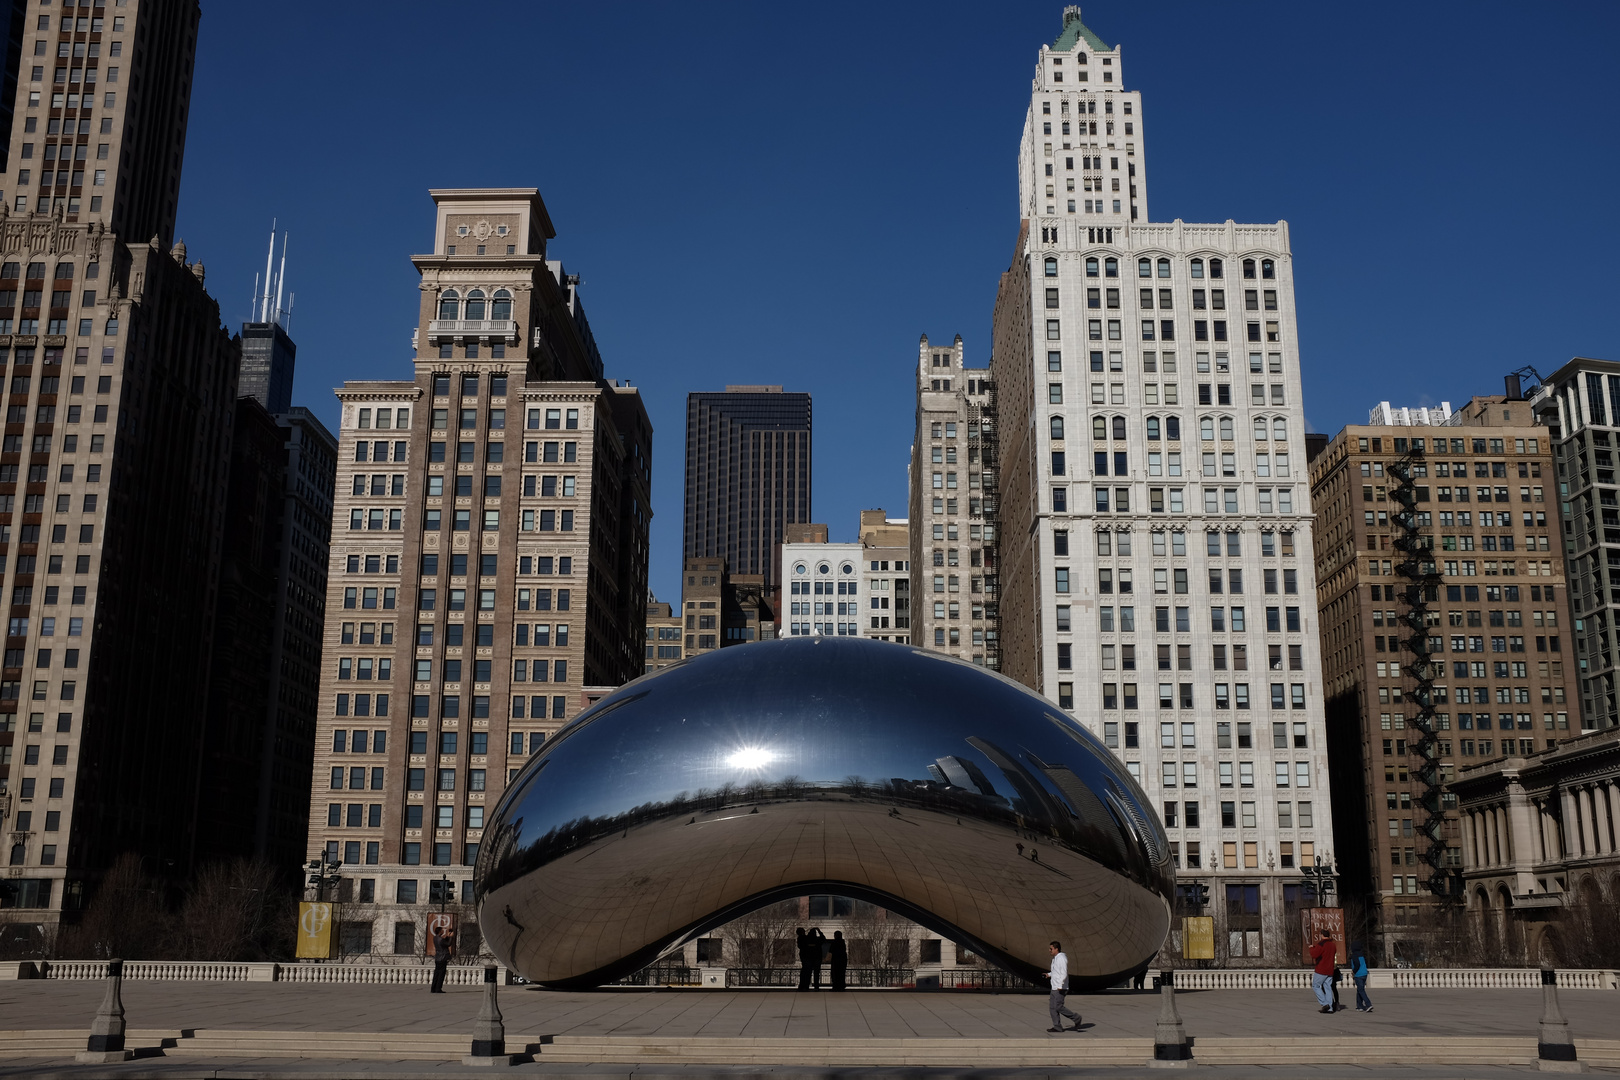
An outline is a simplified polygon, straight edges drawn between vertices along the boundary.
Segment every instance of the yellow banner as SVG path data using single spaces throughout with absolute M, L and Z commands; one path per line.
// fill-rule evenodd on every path
M 1183 918 L 1182 957 L 1186 959 L 1214 959 L 1214 921 L 1212 917 L 1202 916 Z
M 300 902 L 296 955 L 300 959 L 329 959 L 332 954 L 333 928 L 333 904 L 321 902 Z

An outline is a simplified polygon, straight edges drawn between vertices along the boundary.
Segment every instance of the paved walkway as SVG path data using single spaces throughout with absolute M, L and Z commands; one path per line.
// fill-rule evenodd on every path
M 510 985 L 501 988 L 500 1003 L 508 1033 L 528 1035 L 893 1038 L 1026 1037 L 1042 1034 L 1048 1023 L 1045 995 L 891 991 L 800 993 L 788 990 L 613 990 L 562 992 Z M 480 988 L 455 988 L 436 996 L 419 987 L 125 981 L 122 995 L 130 1028 L 469 1033 L 480 1003 Z M 1380 991 L 1372 1015 L 1348 1011 L 1324 1017 L 1307 991 L 1179 991 L 1177 1001 L 1189 1037 L 1310 1037 L 1322 1034 L 1380 1036 L 1534 1036 L 1541 1011 L 1540 990 Z M 105 990 L 102 982 L 0 981 L 0 1031 L 88 1027 Z M 1097 995 L 1070 995 L 1070 1007 L 1083 1014 L 1091 1036 L 1151 1037 L 1160 1002 L 1156 993 L 1113 991 Z M 1559 997 L 1576 1038 L 1620 1038 L 1620 992 L 1565 990 Z
M 803 994 L 785 990 L 607 990 L 573 993 L 504 986 L 500 994 L 510 1049 L 557 1039 L 518 1071 L 558 1079 L 692 1080 L 709 1076 L 730 1080 L 924 1080 L 1153 1075 L 1144 1066 L 1161 1000 L 1153 992 L 1071 995 L 1069 1004 L 1085 1017 L 1082 1034 L 1048 1035 L 1044 995 L 885 991 Z M 295 1080 L 347 1077 L 395 1080 L 456 1074 L 480 1001 L 481 989 L 458 988 L 436 997 L 417 987 L 275 984 L 125 982 L 123 996 L 131 1032 L 181 1034 L 180 1049 L 114 1066 L 75 1066 L 64 1044 L 49 1047 L 19 1032 L 86 1030 L 105 989 L 100 982 L 0 982 L 0 1078 L 215 1080 L 250 1077 Z M 1541 1003 L 1540 990 L 1384 991 L 1371 1014 L 1322 1015 L 1304 991 L 1210 991 L 1177 994 L 1186 1033 L 1210 1051 L 1198 1073 L 1211 1078 L 1266 1076 L 1272 1080 L 1377 1080 L 1384 1077 L 1461 1080 L 1523 1075 L 1532 1057 Z M 854 1043 L 904 1039 L 930 1042 L 930 1056 L 894 1058 L 919 1065 L 876 1068 L 810 1064 L 814 1057 L 795 1057 L 791 1040 Z M 1620 994 L 1610 991 L 1565 991 L 1559 996 L 1573 1035 L 1580 1041 L 1620 1039 Z M 1288 1064 L 1293 1056 L 1236 1058 L 1279 1063 L 1222 1067 L 1217 1044 L 1239 1041 L 1333 1050 L 1317 1058 L 1346 1065 Z M 723 1040 L 731 1050 L 762 1055 L 660 1059 L 674 1040 Z M 382 1040 L 371 1052 L 348 1055 L 338 1047 L 359 1044 L 333 1035 L 297 1040 L 302 1033 L 376 1033 Z M 565 1056 L 592 1039 L 637 1049 L 627 1057 Z M 1404 1042 L 1413 1052 L 1446 1046 L 1457 1056 L 1405 1067 L 1408 1058 L 1388 1051 Z M 263 1056 L 264 1036 L 285 1040 L 278 1056 Z M 1353 1066 L 1362 1049 L 1383 1047 L 1382 1058 Z M 680 1061 L 758 1061 L 762 1064 L 676 1065 Z M 1620 1062 L 1620 1043 L 1610 1042 L 1602 1063 Z M 256 1036 L 227 1051 L 234 1033 Z M 1061 1067 L 1049 1063 L 1059 1045 Z

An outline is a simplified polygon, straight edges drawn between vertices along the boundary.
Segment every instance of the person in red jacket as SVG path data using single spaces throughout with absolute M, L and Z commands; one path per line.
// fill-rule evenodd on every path
M 1313 991 L 1321 1006 L 1319 1012 L 1331 1014 L 1334 1010 L 1332 1000 L 1332 982 L 1336 967 L 1336 944 L 1330 936 L 1324 933 L 1318 943 L 1310 948 L 1309 954 L 1314 962 L 1314 971 L 1312 979 Z

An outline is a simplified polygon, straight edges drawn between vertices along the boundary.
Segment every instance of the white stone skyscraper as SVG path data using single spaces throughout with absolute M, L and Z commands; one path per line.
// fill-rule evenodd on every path
M 1019 157 L 1021 225 L 995 306 L 992 374 L 1000 404 L 1002 671 L 1052 698 L 1104 739 L 1138 777 L 1162 813 L 1185 882 L 1209 886 L 1218 957 L 1249 966 L 1294 962 L 1301 929 L 1297 909 L 1317 902 L 1303 890 L 1301 868 L 1332 852 L 1309 490 L 1287 224 L 1147 224 L 1142 100 L 1124 85 L 1120 49 L 1106 46 L 1069 7 L 1060 37 L 1040 49 Z

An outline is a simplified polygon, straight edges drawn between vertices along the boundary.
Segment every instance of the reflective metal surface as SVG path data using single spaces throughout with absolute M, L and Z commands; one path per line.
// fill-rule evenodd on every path
M 480 927 L 498 958 L 533 981 L 574 986 L 604 983 L 644 966 L 669 947 L 771 901 L 813 892 L 848 895 L 883 905 L 1025 977 L 1040 977 L 1052 938 L 1064 942 L 1075 988 L 1107 985 L 1146 965 L 1166 937 L 1174 877 L 1164 833 L 1143 792 L 1102 744 L 1046 700 L 1003 677 L 922 649 L 852 638 L 792 638 L 720 650 L 638 679 L 585 711 L 530 760 L 489 820 L 475 876 Z

